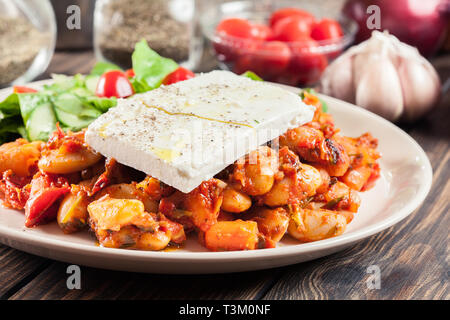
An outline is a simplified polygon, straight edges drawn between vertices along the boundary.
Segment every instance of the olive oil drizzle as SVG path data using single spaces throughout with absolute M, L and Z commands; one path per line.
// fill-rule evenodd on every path
M 176 112 L 172 112 L 168 111 L 161 107 L 149 105 L 142 101 L 142 102 L 145 106 L 149 108 L 153 108 L 163 112 L 169 115 L 175 116 L 179 115 L 184 116 L 189 116 L 194 117 L 205 120 L 217 122 L 234 125 L 239 126 L 245 126 L 250 128 L 254 128 L 254 127 L 248 124 L 238 122 L 222 120 L 206 117 L 197 115 L 192 113 Z

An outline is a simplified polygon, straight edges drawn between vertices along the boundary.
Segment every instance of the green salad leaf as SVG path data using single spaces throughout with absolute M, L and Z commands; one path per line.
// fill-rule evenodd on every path
M 108 109 L 116 105 L 117 98 L 102 98 L 95 96 L 95 87 L 100 76 L 94 75 L 84 76 L 80 74 L 71 77 L 63 75 L 53 74 L 53 83 L 45 86 L 41 91 L 34 93 L 13 93 L 0 103 L 0 144 L 11 140 L 20 135 L 31 141 L 38 140 L 47 140 L 56 127 L 56 122 L 59 122 L 62 129 L 67 130 L 78 131 L 86 127 Z
M 265 81 L 255 73 L 251 71 L 247 71 L 240 75 L 246 77 L 247 77 L 253 80 L 258 81 Z
M 20 115 L 20 109 L 18 101 L 18 95 L 14 93 L 14 94 L 9 95 L 5 100 L 0 103 L 0 121 L 3 119 L 10 117 L 17 116 L 15 115 Z
M 142 40 L 136 44 L 135 49 L 132 55 L 132 64 L 135 76 L 131 81 L 132 84 L 136 93 L 145 92 L 156 88 L 160 86 L 163 79 L 169 74 L 178 68 L 178 64 L 171 59 L 162 57 L 148 46 L 146 40 Z
M 51 97 L 44 93 L 39 92 L 35 93 L 23 93 L 17 94 L 22 117 L 25 126 L 26 138 L 31 141 L 40 140 L 47 140 L 50 135 L 56 128 L 56 118 L 52 102 L 51 101 Z
M 117 97 L 108 98 L 96 96 L 95 92 L 100 78 L 105 72 L 113 70 L 121 70 L 120 66 L 107 62 L 97 62 L 89 75 L 78 74 L 71 76 L 52 74 L 53 82 L 38 92 L 26 93 L 13 93 L 0 103 L 0 144 L 21 136 L 31 141 L 36 140 L 47 140 L 56 127 L 58 121 L 62 129 L 67 130 L 77 131 L 86 127 L 99 116 L 117 104 Z M 133 68 L 135 75 L 130 80 L 136 93 L 145 92 L 159 87 L 166 76 L 178 68 L 178 64 L 173 60 L 162 57 L 150 48 L 144 39 L 136 44 L 132 58 Z
M 86 97 L 80 97 L 80 98 L 83 102 L 85 105 L 89 105 L 101 112 L 103 113 L 109 110 L 109 108 L 116 106 L 117 102 L 117 101 L 116 97 L 107 98 L 103 98 L 95 96 L 88 96 Z
M 5 118 L 1 120 L 0 121 L 0 144 L 16 139 L 24 133 L 25 134 L 21 129 L 24 129 L 22 118 L 20 116 L 17 116 L 13 117 Z M 26 138 L 26 134 L 24 137 Z
M 20 108 L 17 94 L 12 94 L 0 103 L 0 144 L 14 139 L 21 135 L 19 128 L 24 126 L 20 111 Z
M 96 63 L 91 71 L 90 75 L 100 76 L 106 72 L 108 71 L 115 70 L 122 70 L 120 67 L 112 63 L 101 61 Z
M 307 92 L 313 95 L 317 96 L 317 92 L 314 89 L 310 88 L 306 88 L 302 90 L 300 94 L 301 98 L 304 99 L 304 92 Z M 318 97 L 321 103 L 322 107 L 322 111 L 326 113 L 328 110 L 328 106 L 326 102 Z

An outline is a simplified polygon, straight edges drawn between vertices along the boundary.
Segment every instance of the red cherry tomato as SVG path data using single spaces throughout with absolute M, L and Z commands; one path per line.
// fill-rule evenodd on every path
M 293 16 L 291 17 L 287 17 L 280 20 L 273 26 L 274 39 L 281 41 L 288 42 L 292 42 L 301 41 L 306 38 L 309 38 L 311 30 L 310 25 L 301 18 Z
M 234 57 L 233 58 L 234 64 L 232 69 L 236 74 L 241 74 L 247 71 L 252 71 L 259 75 L 260 71 L 260 65 L 255 58 L 257 56 L 262 44 L 264 43 L 263 41 L 253 40 L 246 40 L 233 48 Z
M 133 78 L 135 75 L 134 71 L 131 67 L 131 69 L 129 69 L 125 71 L 125 75 L 129 78 Z
M 134 92 L 133 88 L 128 78 L 122 71 L 116 70 L 112 70 L 106 72 L 101 76 L 97 85 L 96 92 L 97 97 L 108 97 L 108 98 L 113 96 L 119 98 L 124 98 L 132 95 Z
M 241 38 L 252 38 L 252 26 L 250 22 L 244 19 L 236 18 L 229 18 L 221 21 L 216 28 L 216 32 L 219 34 L 236 37 Z
M 284 18 L 293 16 L 298 17 L 305 21 L 305 23 L 311 26 L 314 22 L 315 19 L 313 15 L 306 11 L 295 8 L 282 8 L 272 13 L 270 20 L 270 26 L 272 27 L 279 21 Z
M 233 65 L 232 70 L 234 73 L 239 74 L 245 73 L 247 71 L 252 71 L 257 74 L 259 75 L 260 71 L 258 65 L 256 65 L 255 61 L 251 55 L 245 54 L 247 55 L 241 55 L 237 57 L 236 58 Z
M 163 79 L 162 84 L 167 85 L 173 84 L 182 81 L 195 77 L 195 74 L 191 71 L 182 67 L 178 67 L 176 70 L 169 74 Z
M 219 60 L 219 61 L 230 62 L 234 60 L 236 58 L 235 53 L 233 47 L 228 43 L 220 40 L 218 41 L 213 42 L 213 46 Z
M 218 60 L 226 62 L 234 62 L 244 55 L 253 54 L 258 48 L 258 47 L 263 40 L 254 39 L 230 38 L 222 38 L 213 44 L 215 50 L 217 54 Z
M 311 31 L 311 36 L 313 39 L 318 41 L 323 40 L 328 40 L 337 39 L 342 37 L 343 33 L 342 29 L 340 25 L 337 21 L 330 19 L 324 19 L 314 24 Z
M 291 50 L 292 54 L 291 63 L 288 70 L 298 77 L 298 80 L 301 85 L 312 84 L 318 81 L 324 69 L 327 67 L 328 63 L 327 59 L 322 53 L 315 52 L 314 48 L 318 46 L 317 42 L 310 38 L 299 43 L 297 43 L 291 46 Z
M 270 41 L 262 44 L 258 52 L 254 58 L 254 63 L 258 64 L 258 69 L 253 71 L 257 72 L 257 74 L 266 79 L 281 73 L 285 70 L 290 61 L 291 57 L 291 51 L 286 43 L 278 41 Z
M 272 38 L 273 36 L 273 32 L 268 26 L 261 24 L 253 24 L 252 27 L 252 36 L 254 39 L 263 40 L 267 40 Z
M 27 87 L 23 86 L 14 86 L 13 88 L 13 92 L 16 93 L 31 93 L 38 92 L 38 91 L 32 88 Z

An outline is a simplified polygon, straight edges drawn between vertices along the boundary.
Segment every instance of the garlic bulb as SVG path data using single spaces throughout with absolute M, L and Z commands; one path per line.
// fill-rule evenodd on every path
M 430 63 L 420 55 L 417 49 L 401 42 L 394 36 L 384 32 L 374 31 L 370 39 L 351 48 L 335 60 L 325 71 L 321 79 L 321 92 L 328 95 L 356 104 L 382 116 L 390 121 L 402 120 L 411 121 L 419 118 L 435 105 L 440 95 L 440 81 L 436 71 Z

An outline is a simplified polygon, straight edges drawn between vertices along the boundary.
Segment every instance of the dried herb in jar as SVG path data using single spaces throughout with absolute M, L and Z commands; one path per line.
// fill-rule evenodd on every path
M 17 18 L 2 16 L 0 14 L 0 86 L 5 86 L 21 76 L 28 70 L 40 50 L 48 35 L 41 32 L 25 19 L 18 17 Z
M 99 48 L 104 58 L 124 68 L 131 68 L 131 57 L 135 44 L 144 38 L 151 48 L 161 55 L 172 59 L 178 62 L 188 60 L 190 35 L 189 24 L 176 20 L 170 12 L 170 1 L 162 0 L 111 0 L 105 4 L 102 13 L 104 22 L 108 22 L 108 25 L 96 26 L 96 28 L 103 28 L 98 32 L 99 36 Z

